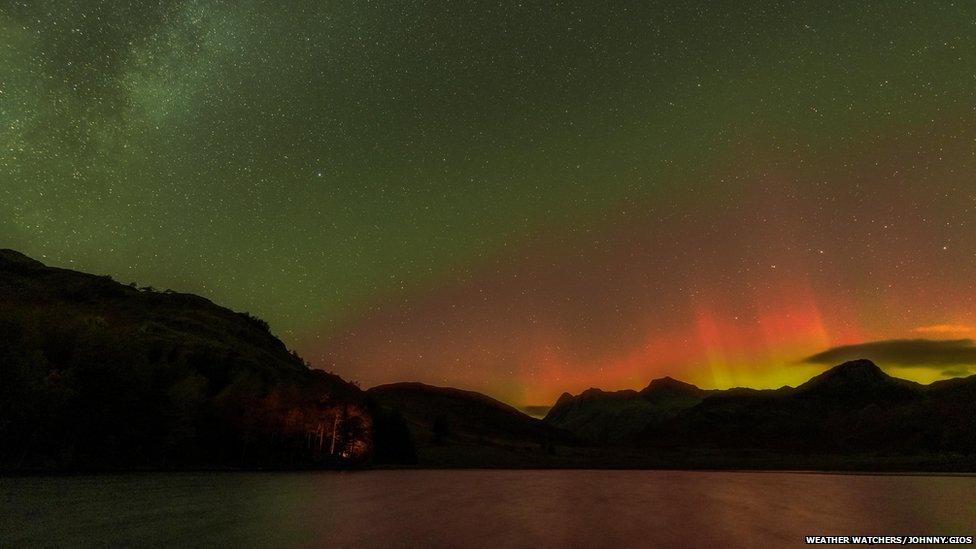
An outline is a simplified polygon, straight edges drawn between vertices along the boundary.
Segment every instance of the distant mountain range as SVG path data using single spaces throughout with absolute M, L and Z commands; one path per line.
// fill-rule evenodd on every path
M 563 394 L 540 419 L 479 393 L 413 383 L 395 383 L 364 391 L 334 375 L 312 369 L 271 334 L 266 324 L 248 314 L 232 312 L 198 296 L 123 285 L 104 277 L 48 267 L 10 249 L 0 251 L 0 471 L 159 468 L 292 468 L 380 465 L 435 467 L 647 467 L 914 470 L 976 470 L 976 376 L 921 385 L 889 376 L 869 360 L 843 363 L 795 388 L 707 390 L 670 378 L 656 379 L 643 389 L 607 392 L 592 388 L 578 395 Z
M 869 360 L 855 360 L 835 367 L 796 388 L 786 387 L 775 390 L 732 389 L 708 391 L 669 379 L 657 380 L 637 394 L 585 392 L 575 398 L 565 394 L 544 420 L 548 423 L 568 429 L 595 442 L 665 448 L 719 448 L 784 453 L 856 454 L 860 453 L 933 454 L 972 454 L 976 449 L 976 377 L 943 381 L 926 386 L 889 376 Z
M 855 360 L 835 367 L 799 386 L 768 390 L 747 389 L 707 390 L 670 378 L 655 379 L 645 389 L 607 392 L 592 388 L 578 395 L 563 394 L 541 421 L 478 393 L 411 383 L 394 384 L 371 389 L 368 393 L 403 414 L 411 430 L 421 464 L 443 466 L 625 467 L 758 468 L 892 470 L 976 470 L 976 376 L 923 385 L 889 376 L 870 360 Z
M 637 439 L 637 435 L 651 425 L 671 418 L 681 411 L 699 404 L 705 398 L 716 391 L 703 390 L 689 384 L 666 377 L 653 381 L 641 391 L 627 390 L 608 392 L 597 389 L 589 389 L 575 397 L 567 393 L 563 394 L 544 418 L 545 422 L 568 430 L 587 440 L 602 444 L 616 444 Z

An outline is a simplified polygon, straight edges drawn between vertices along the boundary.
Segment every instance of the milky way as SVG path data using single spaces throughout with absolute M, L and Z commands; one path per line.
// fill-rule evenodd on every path
M 0 3 L 0 242 L 49 263 L 201 295 L 267 319 L 275 332 L 315 365 L 369 385 L 407 379 L 480 390 L 517 404 L 545 404 L 567 389 L 641 387 L 654 377 L 671 375 L 707 386 L 774 386 L 801 381 L 824 367 L 804 359 L 836 347 L 894 340 L 976 338 L 976 6 L 961 2 L 645 2 L 638 6 L 598 3 L 309 2 L 119 2 L 7 0 Z M 934 357 L 931 365 L 879 360 L 894 374 L 925 381 L 972 370 Z

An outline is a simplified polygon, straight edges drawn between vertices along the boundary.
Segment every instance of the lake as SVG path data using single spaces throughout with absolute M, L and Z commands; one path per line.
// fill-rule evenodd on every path
M 74 477 L 0 477 L 0 546 L 69 545 L 344 547 L 470 546 L 474 547 L 757 546 L 801 546 L 808 535 L 976 535 L 976 476 L 839 475 L 767 472 L 616 471 L 582 470 L 382 470 L 353 472 L 253 473 L 159 473 Z

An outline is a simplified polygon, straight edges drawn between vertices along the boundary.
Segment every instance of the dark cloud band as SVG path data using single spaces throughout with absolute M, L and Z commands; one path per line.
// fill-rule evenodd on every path
M 906 339 L 902 340 L 885 340 L 835 347 L 803 359 L 804 363 L 833 364 L 859 358 L 867 358 L 885 364 L 943 369 L 948 365 L 976 365 L 976 346 L 972 339 L 941 340 L 919 339 Z

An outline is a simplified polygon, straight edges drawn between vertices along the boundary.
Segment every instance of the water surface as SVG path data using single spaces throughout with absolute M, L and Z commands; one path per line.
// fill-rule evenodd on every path
M 258 547 L 400 547 L 445 546 L 499 547 L 730 546 L 801 546 L 805 535 L 973 535 L 976 531 L 976 476 L 900 476 L 836 475 L 768 472 L 427 470 L 293 473 L 180 473 L 77 477 L 0 478 L 0 546 L 51 545 L 120 545 Z

